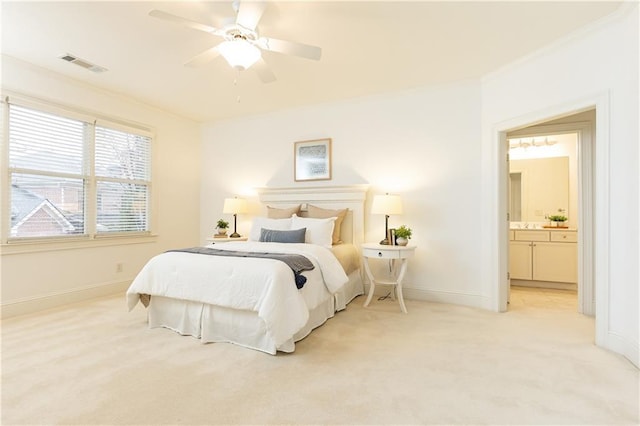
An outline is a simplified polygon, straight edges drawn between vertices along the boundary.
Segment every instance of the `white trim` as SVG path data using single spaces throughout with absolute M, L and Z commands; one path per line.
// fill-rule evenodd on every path
M 614 331 L 609 330 L 607 333 L 606 345 L 603 344 L 602 346 L 625 357 L 638 368 L 640 368 L 640 342 L 637 338 L 630 340 Z
M 61 104 L 55 101 L 24 94 L 3 88 L 2 93 L 2 102 L 6 104 L 12 104 L 45 112 L 88 123 L 95 125 L 98 120 L 101 126 L 105 127 L 137 134 L 153 138 L 155 134 L 155 129 L 147 125 L 115 117 L 107 116 L 98 112 L 82 108 Z
M 498 172 L 499 179 L 498 184 L 498 190 L 500 206 L 497 217 L 498 223 L 498 268 L 500 272 L 499 303 L 499 311 L 503 312 L 507 311 L 507 304 L 509 299 L 510 277 L 508 274 L 509 268 L 509 253 L 508 249 L 509 239 L 510 222 L 508 214 L 509 210 L 508 205 L 509 161 L 509 143 L 505 131 L 499 133 L 498 159 L 499 163 Z
M 70 237 L 60 238 L 55 237 L 49 238 L 25 238 L 17 241 L 9 240 L 9 243 L 0 245 L 0 256 L 30 253 L 81 249 L 136 244 L 155 243 L 157 240 L 157 235 L 142 234 L 136 235 L 121 234 L 119 235 L 114 235 L 96 236 L 95 240 L 87 236 Z
M 595 226 L 593 214 L 594 207 L 593 162 L 593 132 L 592 123 L 587 121 L 579 121 L 546 125 L 539 125 L 532 129 L 513 132 L 508 133 L 522 137 L 528 137 L 574 133 L 578 134 L 577 152 L 578 172 L 578 223 L 577 227 L 578 239 L 578 312 L 591 316 L 595 316 L 595 289 L 593 269 L 593 255 L 595 243 L 593 232 Z
M 594 172 L 595 198 L 591 207 L 594 211 L 593 234 L 594 260 L 594 280 L 596 299 L 596 344 L 608 348 L 612 348 L 611 335 L 609 328 L 610 255 L 609 244 L 610 221 L 609 202 L 609 135 L 610 91 L 604 91 L 576 101 L 550 107 L 495 124 L 492 129 L 490 150 L 489 169 L 497 171 L 489 177 L 489 197 L 496 203 L 489 203 L 486 212 L 489 219 L 494 218 L 494 225 L 488 234 L 497 244 L 492 245 L 488 253 L 489 270 L 488 283 L 493 283 L 489 290 L 490 298 L 489 305 L 491 310 L 500 311 L 506 309 L 506 290 L 508 286 L 507 276 L 508 266 L 502 259 L 508 243 L 508 233 L 499 220 L 507 210 L 507 195 L 503 187 L 506 183 L 506 162 L 501 160 L 506 153 L 506 132 L 595 108 L 596 112 L 596 127 Z
M 610 301 L 610 218 L 610 101 L 611 93 L 608 91 L 595 99 L 596 107 L 596 132 L 594 148 L 594 159 L 593 166 L 595 170 L 594 177 L 595 192 L 593 213 L 595 218 L 594 243 L 594 274 L 596 307 L 595 311 L 596 317 L 596 344 L 608 348 L 612 348 L 612 342 L 608 339 L 610 319 L 609 315 Z
M 9 146 L 8 142 L 9 136 L 8 122 L 9 118 L 9 106 L 3 99 L 0 103 L 2 110 L 2 143 L 0 143 L 0 182 L 9 181 L 9 170 L 8 166 L 9 152 Z M 10 190 L 10 185 L 0 185 L 0 242 L 7 241 L 11 226 Z M 10 214 L 4 214 L 5 211 Z
M 596 295 L 595 290 L 596 282 L 594 272 L 595 234 L 594 235 L 595 223 L 594 207 L 595 203 L 595 173 L 594 168 L 595 142 L 595 123 L 590 123 L 588 130 L 580 127 L 579 136 L 579 141 L 577 149 L 578 161 L 578 192 L 579 196 L 578 203 L 579 212 L 578 223 L 578 298 L 578 305 L 581 313 L 591 316 L 596 316 Z
M 148 138 L 153 139 L 155 135 L 153 131 L 147 127 L 142 127 L 144 126 L 134 124 L 130 124 L 121 120 L 111 118 L 109 119 L 100 118 L 96 118 L 94 122 L 94 126 L 98 126 L 100 127 L 127 133 L 129 133 Z
M 58 103 L 45 101 L 37 98 L 10 92 L 3 90 L 2 95 L 2 101 L 7 104 L 26 108 L 53 115 L 60 116 L 72 120 L 79 121 L 85 123 L 93 123 L 95 119 L 93 115 L 76 109 L 67 107 Z
M 19 299 L 2 303 L 0 315 L 2 319 L 38 312 L 48 309 L 59 308 L 65 305 L 81 302 L 94 298 L 121 293 L 123 296 L 123 305 L 124 303 L 124 295 L 131 281 L 131 279 L 126 281 L 114 281 L 75 288 L 63 291 L 54 292 L 41 296 L 31 297 Z
M 488 297 L 478 294 L 455 292 L 451 292 L 439 290 L 426 290 L 422 288 L 409 287 L 403 286 L 403 292 L 406 299 L 420 300 L 432 302 L 442 303 L 465 306 L 475 308 L 487 306 L 488 302 Z

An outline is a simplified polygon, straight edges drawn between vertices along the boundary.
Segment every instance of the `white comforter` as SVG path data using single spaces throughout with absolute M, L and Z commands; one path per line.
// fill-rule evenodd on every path
M 251 242 L 233 242 L 211 246 L 216 249 L 229 250 L 303 254 L 315 265 L 314 270 L 302 272 L 308 280 L 300 291 L 296 288 L 293 272 L 285 263 L 277 260 L 257 258 L 243 258 L 174 252 L 163 253 L 151 259 L 136 277 L 127 292 L 127 301 L 129 310 L 133 309 L 140 299 L 140 294 L 146 294 L 206 303 L 236 309 L 255 311 L 265 322 L 267 330 L 277 346 L 288 340 L 308 322 L 309 311 L 342 287 L 348 280 L 343 268 L 328 248 L 311 244 L 294 244 Z

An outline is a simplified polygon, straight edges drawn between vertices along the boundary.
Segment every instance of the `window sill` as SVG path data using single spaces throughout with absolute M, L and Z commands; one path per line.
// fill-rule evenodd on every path
M 40 239 L 20 241 L 13 241 L 0 245 L 0 253 L 2 256 L 9 255 L 43 252 L 66 250 L 72 250 L 136 244 L 153 243 L 157 241 L 157 235 L 122 236 L 101 236 L 94 238 L 79 238 L 70 240 L 58 239 Z

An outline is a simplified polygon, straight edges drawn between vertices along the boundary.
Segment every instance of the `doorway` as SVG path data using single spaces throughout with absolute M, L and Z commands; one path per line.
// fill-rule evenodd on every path
M 506 134 L 509 144 L 509 183 L 508 187 L 509 209 L 509 272 L 510 280 L 508 309 L 512 310 L 529 304 L 540 307 L 553 306 L 578 312 L 578 280 L 577 251 L 578 197 L 577 149 L 579 133 L 573 131 L 566 133 L 547 133 L 548 125 L 543 125 L 528 127 L 520 131 Z
M 521 162 L 518 167 L 507 167 L 506 179 L 507 205 L 510 209 L 507 234 L 510 240 L 503 245 L 506 255 L 509 277 L 506 281 L 506 291 L 509 298 L 512 278 L 515 285 L 530 285 L 534 287 L 575 290 L 577 294 L 577 311 L 586 315 L 595 316 L 595 294 L 593 270 L 593 152 L 596 116 L 594 108 L 583 112 L 514 129 L 505 131 L 504 136 L 509 163 Z M 560 228 L 543 232 L 550 225 L 549 216 L 564 216 L 571 219 L 563 223 L 569 232 L 559 232 Z M 559 182 L 554 174 L 567 173 L 566 193 L 551 182 Z M 526 189 L 537 181 L 542 187 L 540 192 L 528 195 Z M 537 239 L 544 235 L 553 241 L 538 242 L 514 241 L 528 238 Z M 571 270 L 565 263 L 575 261 L 575 275 L 561 275 Z M 555 171 L 557 167 L 554 163 L 567 164 L 569 172 Z M 575 243 L 558 244 L 559 238 L 575 239 Z M 532 159 L 556 157 L 554 161 Z M 569 180 L 569 174 L 573 174 L 574 178 Z M 520 188 L 512 187 L 520 184 Z

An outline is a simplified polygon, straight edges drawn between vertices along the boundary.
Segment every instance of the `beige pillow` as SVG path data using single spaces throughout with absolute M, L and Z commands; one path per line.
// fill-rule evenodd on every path
M 282 219 L 291 218 L 293 214 L 299 215 L 301 207 L 301 205 L 291 207 L 287 208 L 278 208 L 267 206 L 268 213 L 267 217 L 273 219 Z
M 309 204 L 307 217 L 312 218 L 325 218 L 336 217 L 335 223 L 332 236 L 332 244 L 334 245 L 342 243 L 341 236 L 341 226 L 343 221 L 346 216 L 348 209 L 340 209 L 334 210 L 330 209 L 326 209 L 315 206 Z

